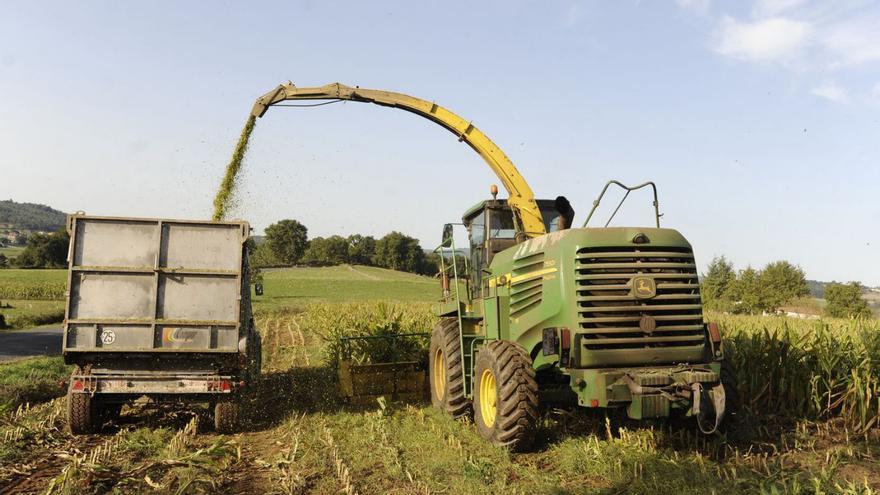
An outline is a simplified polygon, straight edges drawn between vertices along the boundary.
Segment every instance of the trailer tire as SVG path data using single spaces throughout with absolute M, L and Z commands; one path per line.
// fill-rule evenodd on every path
M 241 401 L 236 398 L 228 399 L 218 400 L 214 407 L 214 424 L 216 433 L 229 434 L 238 432 L 241 421 Z
M 539 415 L 538 384 L 530 356 L 521 345 L 508 341 L 499 340 L 490 342 L 480 350 L 475 364 L 474 383 L 474 405 L 475 417 L 474 421 L 481 436 L 495 445 L 506 447 L 514 451 L 521 451 L 529 444 L 534 434 Z
M 88 434 L 94 432 L 96 420 L 95 413 L 95 409 L 92 398 L 89 394 L 68 392 L 67 399 L 67 417 L 68 423 L 71 433 L 75 435 Z
M 469 412 L 470 403 L 465 396 L 464 385 L 464 374 L 461 345 L 457 318 L 443 318 L 433 329 L 429 352 L 429 371 L 430 391 L 432 403 L 435 407 L 455 417 L 461 417 Z

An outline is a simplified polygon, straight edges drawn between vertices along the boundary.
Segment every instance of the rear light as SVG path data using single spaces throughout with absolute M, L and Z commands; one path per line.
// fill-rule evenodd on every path
M 231 390 L 232 388 L 232 383 L 228 380 L 221 380 L 219 384 L 219 387 L 220 391 L 227 392 Z
M 560 356 L 560 364 L 563 366 L 568 366 L 569 364 L 571 344 L 571 336 L 569 328 L 560 328 L 560 345 L 561 349 Z
M 71 390 L 76 391 L 81 391 L 84 389 L 84 385 L 82 381 L 77 379 L 74 379 L 72 383 Z
M 721 342 L 721 335 L 716 323 L 709 323 L 707 326 L 709 335 L 711 342 L 717 344 Z

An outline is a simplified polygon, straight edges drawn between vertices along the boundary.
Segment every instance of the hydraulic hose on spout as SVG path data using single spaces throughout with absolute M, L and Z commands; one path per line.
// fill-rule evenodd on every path
M 476 151 L 499 178 L 508 193 L 508 203 L 514 213 L 514 217 L 521 234 L 528 238 L 536 237 L 546 233 L 544 222 L 532 190 L 505 153 L 490 139 L 470 122 L 441 106 L 431 102 L 400 93 L 351 87 L 338 83 L 334 83 L 318 87 L 297 87 L 290 82 L 279 86 L 257 99 L 252 109 L 252 118 L 262 117 L 269 107 L 288 100 L 342 100 L 363 102 L 401 109 L 418 115 L 434 122 L 450 131 Z

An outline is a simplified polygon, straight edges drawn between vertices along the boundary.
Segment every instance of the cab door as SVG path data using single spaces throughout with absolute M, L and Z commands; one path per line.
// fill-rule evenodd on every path
M 471 267 L 471 275 L 470 294 L 472 301 L 481 298 L 483 294 L 483 288 L 486 277 L 484 270 L 486 267 L 487 258 L 486 253 L 486 219 L 485 210 L 481 210 L 467 221 L 467 227 L 469 232 Z

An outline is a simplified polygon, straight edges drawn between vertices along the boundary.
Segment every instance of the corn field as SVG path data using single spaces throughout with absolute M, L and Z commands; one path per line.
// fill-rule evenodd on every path
M 25 270 L 13 269 L 0 271 L 0 300 L 64 300 L 67 288 L 67 270 Z
M 710 319 L 718 323 L 724 337 L 725 353 L 737 373 L 741 395 L 748 410 L 760 416 L 783 416 L 822 419 L 839 418 L 854 432 L 861 433 L 879 426 L 880 416 L 880 322 L 874 320 L 800 320 L 778 317 L 711 315 Z
M 385 362 L 397 360 L 415 360 L 426 359 L 430 333 L 438 319 L 432 313 L 430 303 L 364 302 L 339 304 L 311 304 L 300 312 L 285 311 L 268 313 L 258 316 L 257 325 L 264 337 L 264 353 L 269 353 L 267 361 L 272 361 L 273 355 L 282 347 L 287 355 L 300 354 L 303 363 L 308 365 L 322 363 L 335 368 L 340 355 L 347 354 L 357 363 Z M 425 334 L 412 336 L 404 334 Z

